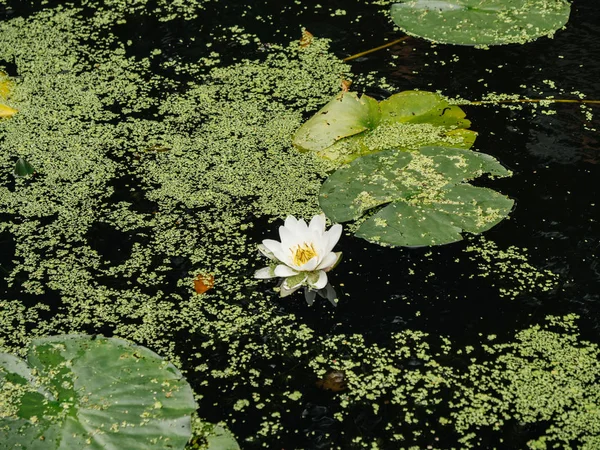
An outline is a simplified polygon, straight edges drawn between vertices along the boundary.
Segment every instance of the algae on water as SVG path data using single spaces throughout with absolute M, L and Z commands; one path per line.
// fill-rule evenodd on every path
M 346 372 L 349 390 L 330 396 L 331 414 L 345 433 L 344 444 L 370 449 L 386 441 L 406 447 L 428 445 L 430 429 L 440 434 L 447 430 L 473 448 L 498 420 L 549 423 L 536 439 L 553 445 L 582 441 L 592 449 L 599 422 L 596 411 L 597 346 L 578 340 L 573 319 L 531 327 L 500 343 L 483 341 L 466 350 L 447 339 L 415 330 L 392 334 L 389 343 L 370 343 L 363 335 L 316 329 L 276 305 L 251 276 L 258 263 L 255 247 L 263 227 L 289 213 L 306 218 L 320 212 L 317 194 L 332 164 L 292 148 L 291 137 L 301 124 L 337 91 L 341 79 L 350 79 L 349 68 L 330 53 L 326 40 L 315 38 L 309 46 L 271 44 L 267 47 L 245 31 L 221 27 L 194 61 L 176 55 L 168 60 L 157 47 L 139 55 L 132 51 L 133 42 L 120 36 L 118 24 L 136 24 L 136 17 L 159 15 L 159 21 L 194 20 L 217 2 L 107 2 L 102 6 L 83 1 L 82 9 L 62 5 L 0 22 L 0 66 L 15 83 L 10 101 L 20 113 L 0 122 L 0 197 L 4 290 L 0 303 L 0 350 L 21 355 L 36 336 L 83 332 L 113 334 L 136 341 L 175 362 L 190 381 L 200 401 L 199 415 L 208 410 L 236 430 L 243 430 L 242 448 L 268 447 L 283 437 L 297 434 L 298 417 L 309 407 L 312 383 L 332 368 Z M 357 412 L 380 423 L 380 435 L 361 434 L 353 422 Z M 236 61 L 213 50 L 218 41 L 242 46 L 245 57 Z M 193 279 L 199 273 L 212 273 L 215 286 L 204 295 L 195 294 Z M 11 175 L 17 158 L 29 160 L 37 173 L 21 179 Z M 532 394 L 543 400 L 557 379 L 557 401 L 526 404 Z M 476 358 L 487 352 L 489 364 Z

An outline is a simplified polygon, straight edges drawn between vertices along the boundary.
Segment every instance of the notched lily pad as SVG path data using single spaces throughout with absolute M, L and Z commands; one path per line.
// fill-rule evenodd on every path
M 445 244 L 461 240 L 461 232 L 480 233 L 489 229 L 505 218 L 512 208 L 514 201 L 490 189 L 471 186 L 465 182 L 487 173 L 494 176 L 509 176 L 510 172 L 491 156 L 465 149 L 429 146 L 412 153 L 390 150 L 360 158 L 334 172 L 322 186 L 320 194 L 320 205 L 330 219 L 337 222 L 356 220 L 377 207 L 386 206 L 363 222 L 357 230 L 356 235 L 376 243 L 398 246 L 416 246 Z
M 340 92 L 331 101 L 320 110 L 297 131 L 293 139 L 293 144 L 302 150 L 311 151 L 320 151 L 332 145 L 339 140 L 373 128 L 377 125 L 380 115 L 377 100 L 365 95 L 360 97 L 354 92 Z
M 191 434 L 190 415 L 196 408 L 191 388 L 177 369 L 148 349 L 120 339 L 77 335 L 69 335 L 37 339 L 31 344 L 26 362 L 12 355 L 0 353 L 0 441 L 9 448 L 47 449 L 82 448 L 110 450 L 127 449 L 183 449 Z
M 467 129 L 471 124 L 465 117 L 465 113 L 457 106 L 451 105 L 439 94 L 423 91 L 403 91 L 379 102 L 365 95 L 359 98 L 356 93 L 348 92 L 339 94 L 314 116 L 301 126 L 294 137 L 293 144 L 301 150 L 314 151 L 321 157 L 342 163 L 347 163 L 358 157 L 392 148 L 414 150 L 426 145 L 445 145 L 454 147 L 469 148 L 473 145 L 477 134 L 473 131 Z
M 528 42 L 543 36 L 551 36 L 568 22 L 570 11 L 570 4 L 565 0 L 409 0 L 393 4 L 391 8 L 391 16 L 396 25 L 408 34 L 424 38 L 438 43 L 469 45 L 491 45 Z

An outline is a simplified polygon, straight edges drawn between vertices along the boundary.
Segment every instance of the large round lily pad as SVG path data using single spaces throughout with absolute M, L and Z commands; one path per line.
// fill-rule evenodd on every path
M 524 43 L 546 35 L 551 36 L 568 22 L 570 11 L 570 3 L 565 0 L 408 0 L 391 5 L 391 16 L 394 22 L 407 33 L 439 43 L 473 45 L 487 45 L 517 43 Z
M 334 172 L 322 186 L 320 194 L 320 205 L 330 219 L 337 222 L 344 222 L 358 219 L 373 209 L 388 204 L 384 208 L 364 221 L 357 230 L 356 235 L 376 243 L 398 246 L 417 246 L 446 244 L 462 239 L 461 232 L 480 233 L 489 229 L 505 218 L 513 207 L 513 200 L 488 188 L 475 187 L 464 182 L 486 173 L 496 176 L 507 176 L 511 173 L 490 155 L 463 149 L 443 147 L 424 147 L 418 153 L 389 150 L 359 158 Z
M 58 449 L 62 450 L 81 449 L 114 450 L 183 449 L 191 436 L 190 414 L 197 408 L 191 388 L 176 368 L 148 349 L 120 339 L 77 335 L 68 335 L 38 339 L 31 344 L 26 362 L 12 355 L 0 354 L 0 442 L 7 448 L 37 450 Z

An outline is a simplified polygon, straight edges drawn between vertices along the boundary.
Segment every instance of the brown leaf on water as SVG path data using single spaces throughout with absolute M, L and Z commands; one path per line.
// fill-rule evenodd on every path
M 214 287 L 214 278 L 212 274 L 199 273 L 194 280 L 194 286 L 195 290 L 198 294 L 202 294 L 206 292 Z
M 18 112 L 17 110 L 9 106 L 0 103 L 0 118 L 7 118 L 12 116 Z
M 347 385 L 345 373 L 342 371 L 332 369 L 327 372 L 322 379 L 316 382 L 316 386 L 324 390 L 330 390 L 334 392 L 339 392 L 347 389 Z
M 300 48 L 304 48 L 308 46 L 312 43 L 314 38 L 313 34 L 306 30 L 302 30 L 302 36 L 300 40 Z
M 341 88 L 342 92 L 349 92 L 350 87 L 352 83 L 352 81 L 342 79 L 341 84 Z

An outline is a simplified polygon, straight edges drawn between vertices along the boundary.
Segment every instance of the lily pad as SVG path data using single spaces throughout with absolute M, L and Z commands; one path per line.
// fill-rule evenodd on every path
M 422 148 L 419 152 L 409 152 L 390 150 L 362 157 L 333 173 L 323 184 L 320 194 L 320 204 L 323 210 L 332 221 L 341 222 L 356 220 L 375 208 L 388 204 L 384 208 L 368 218 L 358 228 L 356 235 L 376 243 L 398 246 L 416 246 L 448 244 L 462 239 L 461 232 L 482 233 L 506 218 L 514 203 L 511 199 L 490 189 L 471 186 L 465 182 L 487 173 L 493 176 L 507 176 L 511 173 L 490 155 L 463 149 L 431 146 Z
M 340 92 L 331 101 L 320 110 L 297 131 L 293 139 L 293 144 L 302 150 L 318 151 L 325 149 L 341 139 L 345 138 L 375 127 L 379 121 L 380 113 L 377 101 L 369 96 L 364 95 L 359 98 L 355 92 Z
M 80 448 L 104 450 L 139 449 L 183 449 L 191 436 L 190 415 L 196 408 L 191 388 L 177 369 L 148 349 L 120 339 L 77 335 L 68 335 L 38 339 L 31 344 L 26 362 L 12 355 L 0 353 L 0 441 L 8 448 L 49 449 L 75 449 Z
M 391 18 L 405 33 L 441 43 L 469 45 L 491 45 L 528 42 L 543 36 L 551 36 L 568 22 L 570 11 L 570 3 L 565 0 L 409 0 L 393 4 L 391 8 Z
M 226 428 L 222 426 L 217 424 L 212 426 L 211 432 L 207 434 L 207 442 L 209 450 L 239 450 L 240 448 L 232 433 Z
M 476 133 L 467 129 L 471 124 L 465 117 L 465 113 L 458 106 L 450 105 L 447 100 L 438 94 L 424 91 L 403 91 L 379 102 L 365 95 L 359 98 L 356 93 L 340 93 L 314 116 L 301 126 L 294 137 L 293 144 L 301 150 L 314 151 L 321 157 L 342 163 L 347 163 L 358 157 L 392 148 L 400 148 L 412 150 L 428 145 L 442 145 L 465 148 L 470 148 L 475 141 Z

